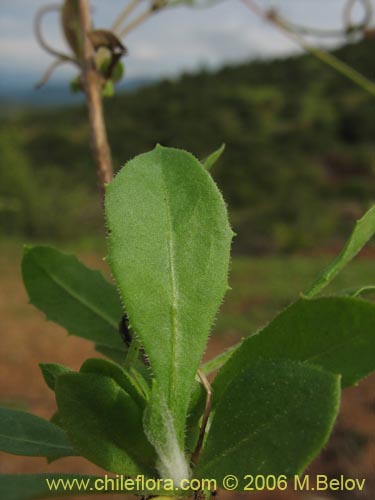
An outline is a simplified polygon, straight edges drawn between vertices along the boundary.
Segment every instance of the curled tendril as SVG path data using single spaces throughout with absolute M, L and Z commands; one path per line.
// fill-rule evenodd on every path
M 350 33 L 354 31 L 365 31 L 369 29 L 371 24 L 372 19 L 373 11 L 372 5 L 370 0 L 348 0 L 344 9 L 344 24 L 346 28 L 346 32 Z M 354 23 L 352 19 L 353 15 L 353 10 L 354 6 L 359 3 L 362 5 L 364 15 L 362 21 L 359 23 Z
M 257 14 L 268 19 L 270 21 L 283 26 L 295 34 L 306 35 L 310 35 L 318 37 L 337 37 L 335 38 L 346 36 L 349 34 L 361 34 L 365 35 L 370 29 L 372 20 L 373 8 L 372 10 L 371 0 L 348 0 L 344 8 L 344 27 L 340 29 L 322 29 L 309 26 L 305 26 L 292 22 L 280 15 L 278 11 L 274 8 L 264 11 L 257 3 L 252 0 L 245 0 L 245 3 Z M 354 6 L 358 3 L 361 3 L 365 12 L 363 18 L 360 22 L 355 23 L 352 19 Z
M 305 26 L 293 23 L 279 15 L 275 10 L 269 10 L 269 19 L 274 20 L 275 18 L 283 23 L 287 28 L 296 33 L 304 35 L 310 35 L 320 37 L 341 37 L 346 36 L 349 34 L 364 34 L 369 29 L 371 24 L 373 11 L 371 3 L 371 0 L 348 0 L 345 5 L 343 14 L 344 20 L 344 27 L 340 29 L 321 29 L 313 27 Z M 353 8 L 358 3 L 362 4 L 364 12 L 363 19 L 358 23 L 353 22 Z
M 36 84 L 36 88 L 39 88 L 47 82 L 57 67 L 58 68 L 61 64 L 70 63 L 79 66 L 79 61 L 74 57 L 68 54 L 66 54 L 52 47 L 46 40 L 43 35 L 42 28 L 42 21 L 45 15 L 52 12 L 61 12 L 61 6 L 56 4 L 51 4 L 41 7 L 36 13 L 34 21 L 34 31 L 37 41 L 44 50 L 56 58 L 57 58 L 47 69 L 40 81 Z

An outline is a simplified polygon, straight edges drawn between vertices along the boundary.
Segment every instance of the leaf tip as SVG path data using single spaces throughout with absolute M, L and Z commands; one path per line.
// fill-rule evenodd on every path
M 23 249 L 24 255 L 25 255 L 30 252 L 33 248 L 33 246 L 29 244 L 25 244 L 27 243 L 23 244 Z

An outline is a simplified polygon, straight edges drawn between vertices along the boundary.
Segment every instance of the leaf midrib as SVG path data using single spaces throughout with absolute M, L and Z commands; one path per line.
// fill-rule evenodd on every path
M 176 372 L 175 368 L 176 344 L 178 335 L 178 296 L 175 264 L 174 255 L 174 250 L 173 229 L 170 204 L 168 190 L 166 184 L 163 166 L 161 166 L 161 175 L 165 202 L 167 225 L 167 248 L 169 273 L 170 287 L 172 296 L 171 323 L 171 355 L 172 363 L 169 372 L 168 405 L 170 409 L 176 396 L 175 390 L 176 378 L 175 376 Z
M 117 325 L 115 321 L 114 321 L 102 311 L 95 306 L 91 303 L 85 300 L 78 294 L 73 291 L 70 287 L 65 284 L 57 277 L 51 271 L 47 271 L 38 261 L 37 259 L 34 259 L 36 266 L 48 277 L 57 285 L 61 287 L 66 293 L 76 300 L 83 306 L 103 320 L 109 325 L 117 330 Z
M 73 452 L 73 448 L 71 446 L 67 445 L 54 444 L 46 442 L 40 441 L 35 440 L 27 438 L 22 438 L 14 436 L 10 436 L 3 434 L 0 433 L 0 438 L 12 442 L 18 442 L 36 445 L 54 449 L 65 450 L 72 452 Z

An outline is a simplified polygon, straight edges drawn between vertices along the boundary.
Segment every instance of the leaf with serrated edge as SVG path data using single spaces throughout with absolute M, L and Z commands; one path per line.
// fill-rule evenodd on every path
M 132 399 L 112 378 L 92 373 L 73 373 L 58 377 L 56 384 L 56 398 L 61 422 L 76 449 L 87 459 L 109 471 L 130 476 L 139 474 L 150 475 L 154 474 L 155 453 L 144 434 L 142 426 L 142 409 Z
M 307 297 L 313 297 L 324 289 L 345 266 L 352 260 L 368 241 L 372 238 L 375 233 L 375 205 L 370 208 L 360 220 L 358 220 L 352 233 L 347 243 L 341 252 L 328 266 L 311 286 L 305 291 L 304 295 Z
M 326 297 L 315 299 L 301 299 L 282 312 L 260 332 L 245 339 L 232 355 L 219 372 L 214 382 L 214 399 L 218 400 L 228 384 L 236 375 L 244 364 L 261 359 L 288 359 L 305 362 L 319 366 L 328 371 L 342 375 L 342 387 L 355 384 L 362 378 L 375 370 L 375 305 L 364 300 L 342 297 Z
M 301 474 L 327 441 L 331 431 L 339 408 L 340 388 L 340 377 L 308 365 L 291 361 L 280 361 L 264 360 L 246 364 L 228 386 L 216 409 L 205 445 L 197 466 L 195 475 L 200 478 L 213 478 L 220 482 L 228 474 L 233 474 L 240 478 L 238 489 L 242 489 L 246 483 L 243 479 L 246 474 L 258 475 L 291 476 Z
M 77 455 L 64 432 L 61 428 L 46 420 L 37 416 L 23 411 L 4 408 L 0 408 L 0 450 L 9 453 L 17 455 L 48 457 L 56 458 Z
M 22 263 L 23 280 L 32 304 L 45 313 L 48 319 L 62 326 L 71 334 L 105 345 L 122 348 L 122 343 L 118 330 L 118 324 L 122 316 L 122 309 L 120 300 L 114 286 L 105 280 L 99 271 L 90 270 L 77 260 L 75 256 L 62 253 L 52 248 L 38 246 L 40 247 L 26 247 Z
M 228 287 L 227 280 L 231 239 L 233 234 L 229 226 L 225 204 L 211 177 L 196 158 L 186 152 L 159 146 L 155 150 L 137 157 L 125 166 L 108 187 L 106 195 L 106 215 L 109 232 L 109 263 L 120 290 L 133 329 L 143 344 L 151 365 L 164 406 L 158 404 L 159 398 L 152 398 L 153 404 L 149 405 L 146 422 L 154 421 L 152 411 L 166 416 L 165 430 L 172 425 L 177 443 L 169 448 L 183 453 L 184 431 L 190 396 L 195 377 L 213 320 Z M 171 436 L 158 435 L 146 426 L 146 431 L 156 448 L 164 447 L 164 441 Z M 171 469 L 167 476 L 178 481 L 183 473 Z M 171 457 L 163 457 L 162 461 L 171 463 Z

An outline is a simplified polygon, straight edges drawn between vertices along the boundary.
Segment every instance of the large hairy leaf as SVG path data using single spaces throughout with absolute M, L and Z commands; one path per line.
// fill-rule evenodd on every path
M 249 337 L 242 342 L 219 372 L 214 382 L 214 397 L 217 402 L 229 383 L 241 370 L 243 366 L 260 359 L 288 359 L 305 362 L 320 366 L 325 370 L 342 375 L 342 383 L 344 387 L 355 383 L 363 377 L 375 370 L 375 305 L 369 302 L 357 299 L 342 297 L 327 297 L 316 299 L 302 299 L 292 305 L 281 313 L 262 330 L 258 333 Z
M 91 461 L 109 471 L 130 476 L 140 474 L 150 475 L 154 473 L 155 452 L 145 437 L 142 426 L 142 410 L 123 388 L 112 379 L 106 376 L 90 373 L 73 373 L 59 376 L 56 381 L 56 396 L 61 424 L 67 432 L 76 449 L 85 457 Z
M 121 303 L 115 288 L 103 278 L 100 272 L 88 269 L 72 255 L 67 255 L 52 248 L 38 246 L 36 247 L 26 247 L 22 264 L 23 280 L 32 304 L 45 313 L 48 319 L 57 323 L 67 329 L 69 333 L 95 342 L 104 345 L 122 348 L 122 343 L 118 331 L 118 325 L 122 315 Z
M 360 220 L 358 220 L 350 237 L 342 251 L 329 265 L 306 291 L 305 295 L 309 297 L 313 297 L 324 289 L 343 268 L 352 260 L 368 241 L 372 238 L 375 233 L 375 204 L 365 214 Z
M 330 434 L 339 407 L 340 381 L 338 376 L 298 362 L 264 360 L 246 364 L 227 387 L 216 409 L 205 445 L 195 473 L 198 478 L 215 478 L 220 482 L 228 473 L 236 475 L 240 480 L 238 489 L 242 489 L 248 481 L 242 481 L 246 474 L 259 475 L 283 475 L 290 476 L 301 473 L 324 445 Z
M 73 456 L 77 454 L 72 447 L 64 431 L 59 427 L 44 419 L 26 412 L 12 409 L 0 408 L 0 450 L 11 454 L 31 456 L 40 456 L 54 459 L 67 456 Z
M 232 233 L 228 223 L 225 204 L 212 179 L 198 160 L 188 153 L 158 146 L 154 151 L 136 157 L 124 167 L 109 186 L 106 195 L 106 215 L 109 232 L 109 263 L 120 290 L 132 328 L 144 346 L 156 380 L 155 389 L 161 397 L 163 408 L 158 404 L 159 398 L 153 396 L 149 412 L 162 412 L 168 422 L 163 428 L 173 427 L 178 447 L 182 450 L 184 438 L 184 429 L 190 396 L 195 377 L 213 320 L 226 290 L 230 248 Z M 149 435 L 163 442 L 168 437 L 150 430 Z M 146 422 L 154 421 L 154 416 L 149 414 Z M 156 449 L 160 443 L 154 443 Z

